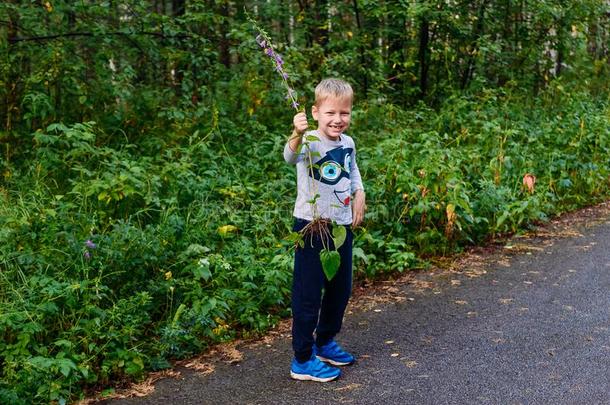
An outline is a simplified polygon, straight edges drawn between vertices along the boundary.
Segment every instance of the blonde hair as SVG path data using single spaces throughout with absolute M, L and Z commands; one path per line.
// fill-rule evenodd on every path
M 351 103 L 353 100 L 353 90 L 350 84 L 343 80 L 334 78 L 328 78 L 321 81 L 315 88 L 315 105 L 317 106 L 325 100 L 331 97 L 338 99 L 348 99 Z

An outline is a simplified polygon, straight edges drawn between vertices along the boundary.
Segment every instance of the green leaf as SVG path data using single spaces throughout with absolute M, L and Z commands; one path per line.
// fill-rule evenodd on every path
M 128 362 L 126 366 L 125 371 L 127 374 L 132 375 L 138 374 L 144 369 L 144 365 L 143 361 L 140 357 L 136 357 L 132 359 L 132 360 Z
M 101 394 L 102 398 L 109 396 L 114 395 L 115 391 L 115 389 L 113 388 L 109 388 L 104 390 L 103 390 Z
M 305 140 L 311 142 L 315 142 L 319 141 L 318 137 L 311 135 L 309 135 L 305 137 Z
M 364 252 L 362 248 L 356 247 L 353 250 L 353 256 L 361 259 L 366 264 L 370 263 L 368 258 Z
M 182 314 L 186 308 L 185 304 L 183 303 L 179 305 L 179 306 L 177 309 L 172 321 L 172 327 L 176 327 L 177 326 L 179 321 Z
M 196 280 L 197 279 L 204 279 L 204 281 L 208 281 L 211 278 L 212 274 L 210 270 L 209 269 L 209 263 L 207 266 L 204 261 L 203 264 L 201 260 L 200 261 L 197 265 L 193 267 L 193 274 Z M 204 260 L 206 259 L 201 259 Z
M 302 237 L 301 233 L 297 232 L 291 232 L 291 233 L 287 235 L 284 239 L 289 242 L 289 243 L 294 245 L 299 243 L 302 239 Z
M 333 251 L 328 250 L 324 248 L 320 253 L 320 259 L 322 264 L 323 270 L 326 276 L 329 281 L 333 279 L 339 269 L 340 263 L 340 256 L 338 252 L 333 250 Z
M 77 370 L 75 363 L 68 359 L 57 359 L 57 364 L 59 368 L 59 370 L 65 377 L 69 376 L 72 370 Z
M 336 251 L 337 250 L 342 246 L 345 241 L 347 232 L 345 227 L 341 225 L 334 225 L 332 229 L 333 240 Z
M 307 203 L 311 204 L 315 204 L 317 201 L 317 200 L 320 196 L 320 194 L 315 194 L 313 198 L 312 199 L 307 201 Z

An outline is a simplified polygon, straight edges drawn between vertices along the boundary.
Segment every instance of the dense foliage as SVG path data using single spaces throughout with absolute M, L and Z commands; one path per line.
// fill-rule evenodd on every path
M 413 0 L 409 1 L 216 1 L 157 0 L 77 1 L 11 0 L 0 4 L 0 95 L 2 99 L 0 149 L 0 403 L 62 403 L 81 396 L 84 388 L 107 386 L 118 379 L 140 377 L 145 370 L 167 368 L 170 361 L 202 350 L 211 343 L 264 330 L 287 313 L 291 272 L 290 242 L 282 238 L 289 233 L 296 174 L 280 157 L 293 114 L 270 63 L 259 49 L 244 9 L 274 36 L 302 105 L 311 105 L 311 91 L 321 77 L 337 75 L 353 82 L 357 95 L 353 127 L 369 208 L 364 229 L 357 232 L 354 251 L 358 277 L 371 277 L 416 266 L 426 256 L 451 252 L 493 236 L 517 231 L 557 213 L 607 198 L 610 193 L 609 6 L 606 1 L 488 1 Z M 534 189 L 522 185 L 527 176 L 537 178 Z

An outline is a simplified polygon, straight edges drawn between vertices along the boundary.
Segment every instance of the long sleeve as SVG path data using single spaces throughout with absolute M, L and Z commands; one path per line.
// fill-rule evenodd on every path
M 364 192 L 364 187 L 362 181 L 361 175 L 357 164 L 356 157 L 356 151 L 354 145 L 353 158 L 351 164 L 350 180 L 351 182 L 351 192 L 352 194 L 359 190 L 363 190 Z
M 289 145 L 288 141 L 285 145 L 283 155 L 286 162 L 290 164 L 295 164 L 302 160 L 304 155 L 303 153 L 297 153 L 292 151 Z

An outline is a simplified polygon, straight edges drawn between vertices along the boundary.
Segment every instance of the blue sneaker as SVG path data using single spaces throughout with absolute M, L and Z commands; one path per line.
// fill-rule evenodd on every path
M 294 358 L 291 364 L 291 370 L 290 374 L 292 378 L 298 380 L 324 382 L 332 381 L 340 376 L 341 372 L 338 368 L 332 367 L 322 362 L 312 354 L 312 358 L 304 363 L 300 363 Z
M 341 366 L 353 364 L 355 360 L 354 356 L 349 353 L 345 351 L 333 340 L 326 345 L 319 347 L 314 344 L 313 348 L 313 352 L 319 360 L 329 363 L 335 366 Z

